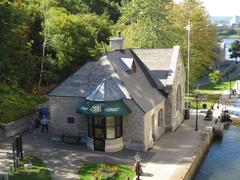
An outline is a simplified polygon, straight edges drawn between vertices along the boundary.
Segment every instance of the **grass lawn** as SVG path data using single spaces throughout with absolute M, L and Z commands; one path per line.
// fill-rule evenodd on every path
M 51 180 L 51 174 L 50 172 L 44 163 L 38 158 L 34 156 L 27 156 L 23 162 L 20 162 L 20 166 L 15 173 L 9 173 L 9 180 Z M 24 169 L 23 167 L 24 162 L 29 162 L 30 160 L 33 166 L 32 169 Z
M 47 101 L 47 97 L 43 96 L 35 96 L 24 91 L 16 87 L 4 84 L 0 84 L 0 122 L 5 123 L 15 120 L 24 116 L 32 113 L 35 111 L 35 107 L 36 105 L 41 103 Z
M 240 36 L 238 35 L 232 35 L 228 36 L 219 36 L 220 39 L 234 39 L 237 38 L 235 39 L 240 38 Z
M 94 175 L 100 179 L 108 180 L 112 179 L 117 180 L 127 180 L 128 178 L 133 179 L 135 175 L 134 168 L 128 165 L 116 165 L 106 164 L 102 164 L 104 167 L 108 166 L 108 168 L 103 170 L 107 172 L 107 174 L 109 174 L 111 173 L 107 171 L 110 169 L 114 169 L 113 170 L 117 171 L 116 176 L 107 178 L 106 177 L 104 178 L 103 176 L 99 177 L 96 172 L 99 172 L 99 169 L 101 165 L 100 163 L 87 163 L 80 167 L 80 168 L 78 172 L 80 179 L 85 180 L 95 180 Z
M 223 92 L 225 90 L 229 90 L 230 88 L 230 82 L 221 82 L 221 83 L 215 86 L 216 85 L 199 86 L 199 88 L 197 89 L 191 89 L 190 92 L 190 97 L 189 99 L 191 104 L 191 108 L 196 108 L 196 105 L 195 96 L 198 92 L 202 95 L 205 95 L 207 99 L 206 101 L 207 107 L 207 109 L 211 108 L 212 105 L 217 102 L 219 98 Z M 202 108 L 202 104 L 205 102 L 201 100 L 199 102 L 199 107 Z M 232 89 L 237 81 L 232 81 L 231 84 Z M 186 101 L 187 103 L 187 98 Z

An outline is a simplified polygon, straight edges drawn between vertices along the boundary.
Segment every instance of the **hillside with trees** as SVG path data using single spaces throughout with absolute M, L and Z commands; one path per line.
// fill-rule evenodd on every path
M 28 91 L 36 91 L 40 87 L 49 87 L 57 84 L 67 77 L 88 61 L 96 60 L 101 54 L 109 49 L 109 38 L 121 31 L 125 39 L 126 47 L 137 48 L 168 48 L 178 44 L 182 47 L 182 51 L 185 63 L 187 55 L 187 32 L 185 28 L 188 20 L 191 20 L 191 82 L 200 77 L 215 59 L 214 49 L 216 46 L 216 32 L 214 27 L 210 22 L 209 18 L 201 2 L 197 0 L 190 0 L 177 4 L 170 0 L 164 0 L 162 1 L 154 0 L 85 0 L 3 0 L 0 3 L 0 49 L 0 82 L 3 84 L 13 84 Z

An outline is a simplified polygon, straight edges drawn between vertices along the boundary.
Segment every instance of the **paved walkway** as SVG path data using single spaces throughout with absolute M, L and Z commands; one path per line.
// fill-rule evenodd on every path
M 203 118 L 206 111 L 200 109 L 199 116 L 199 131 L 195 131 L 195 111 L 192 112 L 189 120 L 185 120 L 183 124 L 174 132 L 167 133 L 154 145 L 153 149 L 148 152 L 142 152 L 141 155 L 143 159 L 143 166 L 144 176 L 140 179 L 173 180 L 178 180 L 182 178 L 186 172 L 186 169 L 191 163 L 196 151 L 206 135 L 205 127 L 213 124 L 215 122 L 203 121 Z M 83 146 L 79 145 L 72 145 L 54 142 L 51 141 L 49 134 L 41 133 L 36 137 L 31 134 L 25 133 L 23 139 L 25 154 L 33 154 L 39 156 L 49 167 L 53 174 L 53 179 L 59 180 L 64 179 L 78 179 L 76 174 L 81 164 L 88 162 L 100 162 L 119 163 L 117 164 L 126 163 L 132 165 L 134 164 L 134 159 L 135 151 L 129 151 L 125 150 L 117 153 L 93 152 L 90 151 Z M 2 170 L 7 169 L 11 163 L 11 138 L 0 140 L 0 169 Z M 220 109 L 226 107 L 228 109 L 232 107 L 232 102 L 238 100 L 236 96 L 230 99 L 227 90 L 220 99 Z M 220 111 L 215 110 L 214 115 L 218 116 Z
M 46 163 L 53 173 L 53 177 L 57 180 L 64 179 L 77 179 L 76 173 L 82 163 L 95 161 L 96 162 L 125 163 L 133 165 L 134 163 L 134 159 L 135 151 L 124 151 L 116 153 L 92 152 L 87 149 L 83 146 L 58 143 L 50 141 L 48 134 L 41 134 L 35 137 L 27 133 L 23 135 L 23 139 L 25 154 L 33 154 L 39 156 Z M 142 179 L 159 179 L 160 176 L 162 180 L 171 179 L 177 169 L 181 167 L 181 163 L 184 159 L 192 157 L 195 153 L 195 151 L 202 141 L 203 134 L 199 131 L 198 132 L 194 131 L 195 116 L 192 115 L 190 120 L 186 120 L 176 132 L 170 133 L 166 133 L 150 152 L 142 152 L 141 155 L 143 159 L 143 170 L 145 174 Z M 0 147 L 2 154 L 1 159 L 4 159 L 4 165 L 10 165 L 11 153 L 11 145 L 10 147 L 11 138 L 0 141 Z M 199 129 L 204 129 L 203 123 L 200 112 L 200 124 Z

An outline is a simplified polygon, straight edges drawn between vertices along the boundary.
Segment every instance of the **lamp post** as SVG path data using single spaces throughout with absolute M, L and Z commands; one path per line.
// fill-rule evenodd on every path
M 140 155 L 139 156 L 139 152 L 137 152 L 137 153 L 134 157 L 136 162 L 135 167 L 135 171 L 137 176 L 137 180 L 140 180 L 140 172 L 141 166 L 140 162 L 142 159 Z
M 200 98 L 199 94 L 198 93 L 195 97 L 196 103 L 196 118 L 195 131 L 198 131 L 198 105 Z
M 188 33 L 188 49 L 187 53 L 188 51 L 187 58 L 187 98 L 188 96 L 187 100 L 188 98 L 187 103 L 187 108 L 189 109 L 190 104 L 189 103 L 189 88 L 190 84 L 189 86 L 190 82 L 189 76 L 190 74 L 190 35 L 191 31 L 190 24 L 190 20 L 188 20 L 188 25 L 187 23 L 186 29 Z

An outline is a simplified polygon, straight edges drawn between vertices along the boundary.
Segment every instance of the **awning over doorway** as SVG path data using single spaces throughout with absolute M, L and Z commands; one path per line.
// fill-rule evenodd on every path
M 128 114 L 131 112 L 129 108 L 125 105 L 123 101 L 119 100 L 120 101 L 111 101 L 99 102 L 86 100 L 83 104 L 82 103 L 78 109 L 77 108 L 77 113 L 86 114 L 84 115 L 101 116 L 120 116 Z

